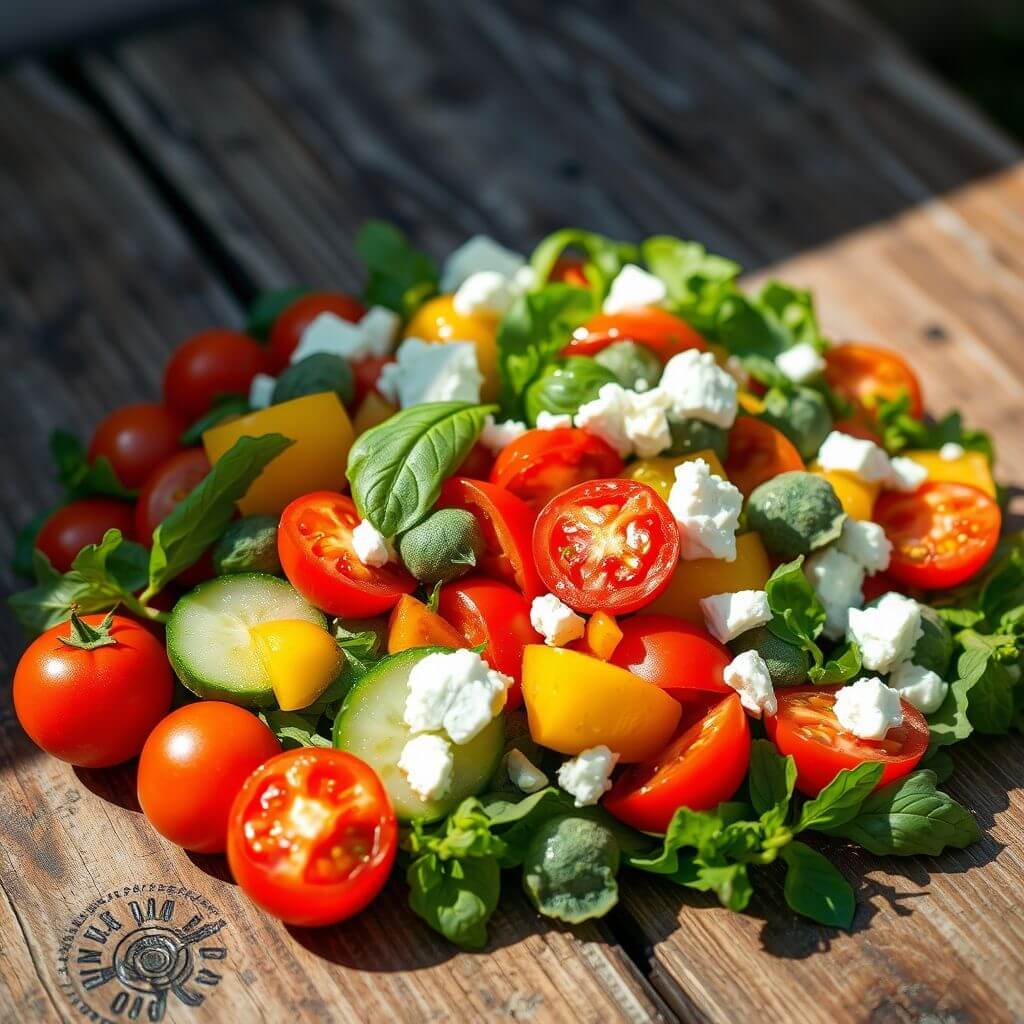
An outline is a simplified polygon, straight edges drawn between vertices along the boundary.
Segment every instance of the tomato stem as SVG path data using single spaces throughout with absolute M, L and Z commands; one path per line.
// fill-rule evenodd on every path
M 77 606 L 72 605 L 71 610 L 69 637 L 57 637 L 66 646 L 82 650 L 93 650 L 99 647 L 116 645 L 117 641 L 109 632 L 114 613 L 113 608 L 97 626 L 93 626 L 82 619 L 79 614 Z
M 159 591 L 149 585 L 137 598 L 132 595 L 126 595 L 123 599 L 126 608 L 139 617 L 165 624 L 169 619 L 169 613 L 149 607 L 148 603 Z

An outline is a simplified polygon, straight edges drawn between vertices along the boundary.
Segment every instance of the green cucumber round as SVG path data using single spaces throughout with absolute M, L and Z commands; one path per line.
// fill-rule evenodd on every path
M 454 764 L 449 791 L 444 797 L 426 802 L 412 790 L 397 765 L 405 744 L 414 736 L 403 718 L 410 673 L 415 664 L 431 653 L 449 653 L 444 647 L 412 649 L 384 658 L 356 683 L 347 696 L 335 722 L 333 740 L 335 747 L 352 753 L 370 765 L 378 774 L 390 797 L 399 821 L 408 822 L 417 818 L 432 821 L 444 817 L 464 799 L 482 791 L 496 771 L 504 749 L 504 714 L 499 714 L 469 743 L 453 746 Z
M 297 619 L 311 622 L 326 628 L 325 616 L 306 602 L 286 581 L 272 575 L 260 573 L 240 573 L 218 577 L 200 585 L 176 602 L 166 628 L 166 643 L 169 660 L 180 680 L 191 691 L 202 698 L 217 699 L 252 708 L 274 706 L 275 697 L 256 644 L 250 633 L 251 627 L 265 622 Z

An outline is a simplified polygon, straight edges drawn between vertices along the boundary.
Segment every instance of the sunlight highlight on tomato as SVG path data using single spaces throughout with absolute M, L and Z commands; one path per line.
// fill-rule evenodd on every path
M 698 332 L 685 321 L 664 310 L 653 306 L 616 314 L 597 314 L 575 331 L 570 341 L 560 355 L 594 355 L 615 342 L 629 340 L 646 347 L 665 363 L 680 352 L 690 349 L 708 350 L 708 345 Z

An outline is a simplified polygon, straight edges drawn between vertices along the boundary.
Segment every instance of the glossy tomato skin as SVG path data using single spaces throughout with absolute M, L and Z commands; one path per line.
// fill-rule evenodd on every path
M 473 574 L 441 588 L 438 610 L 442 617 L 462 635 L 469 647 L 485 646 L 481 656 L 494 669 L 511 677 L 514 685 L 508 691 L 507 708 L 513 710 L 520 705 L 523 652 L 526 645 L 543 642 L 543 638 L 534 630 L 530 622 L 530 604 L 523 594 L 507 584 Z
M 369 392 L 375 390 L 383 367 L 388 364 L 395 361 L 393 356 L 367 356 L 359 360 L 352 361 L 350 365 L 353 372 L 354 386 L 354 398 L 352 404 L 352 409 L 358 409 Z
M 604 441 L 578 428 L 561 428 L 553 430 L 529 430 L 507 446 L 498 454 L 491 471 L 490 482 L 510 491 L 538 511 L 552 498 L 574 485 L 591 479 L 613 477 L 621 472 L 624 464 L 622 458 Z
M 74 501 L 58 509 L 47 518 L 36 537 L 35 546 L 44 553 L 56 569 L 63 573 L 70 570 L 72 563 L 82 547 L 91 544 L 98 544 L 107 530 L 118 529 L 128 540 L 134 536 L 134 519 L 132 506 L 126 502 L 105 498 L 88 498 Z
M 151 730 L 167 712 L 172 698 L 172 674 L 162 644 L 137 622 L 121 616 L 114 616 L 109 631 L 117 643 L 85 651 L 67 645 L 60 640 L 71 636 L 68 622 L 49 629 L 30 644 L 17 665 L 13 685 L 15 711 L 28 736 L 39 746 L 54 757 L 80 767 L 97 768 L 118 764 L 137 756 Z M 86 623 L 95 626 L 103 621 L 103 614 L 82 616 Z
M 762 420 L 746 416 L 739 416 L 730 432 L 728 455 L 724 465 L 728 479 L 747 497 L 760 484 L 784 472 L 804 469 L 804 462 L 794 445 L 778 430 Z
M 232 874 L 246 895 L 271 915 L 295 926 L 312 927 L 334 924 L 359 912 L 376 897 L 388 879 L 396 855 L 398 836 L 397 822 L 386 791 L 371 767 L 347 752 L 308 747 L 291 750 L 270 759 L 248 778 L 231 807 L 227 854 Z M 292 813 L 298 798 L 317 813 L 304 812 L 306 827 L 297 828 Z
M 593 355 L 616 342 L 629 340 L 646 347 L 664 363 L 686 349 L 708 350 L 707 342 L 684 320 L 654 306 L 616 314 L 597 314 L 575 331 L 569 343 L 562 351 L 562 355 Z
M 277 738 L 256 715 L 235 705 L 218 701 L 201 701 L 178 708 L 159 723 L 144 744 L 138 766 L 138 800 L 152 827 L 170 842 L 197 853 L 218 853 L 225 849 L 230 806 L 246 778 L 264 762 L 282 751 Z
M 905 395 L 909 398 L 909 413 L 918 419 L 924 414 L 921 388 L 916 375 L 907 362 L 893 351 L 876 346 L 858 343 L 845 343 L 831 347 L 825 354 L 825 378 L 831 390 L 854 405 L 853 419 L 870 429 L 875 420 L 875 408 L 879 398 L 893 400 Z
M 696 811 L 711 809 L 732 796 L 743 782 L 749 765 L 751 741 L 748 723 L 737 694 L 731 694 L 705 708 L 698 706 L 694 715 L 685 715 L 676 735 L 661 753 L 650 761 L 627 766 L 602 802 L 606 810 L 624 822 L 642 831 L 664 834 L 675 811 L 682 805 Z
M 165 404 L 189 424 L 208 412 L 218 397 L 229 394 L 247 396 L 253 376 L 266 370 L 266 358 L 264 350 L 256 341 L 239 332 L 223 329 L 215 329 L 200 333 L 187 340 L 174 351 L 165 369 L 163 391 Z
M 100 422 L 93 435 L 88 451 L 88 460 L 92 462 L 101 455 L 109 460 L 118 479 L 127 489 L 137 489 L 154 470 L 181 447 L 180 437 L 187 424 L 184 419 L 160 403 L 137 403 L 117 409 Z
M 483 481 L 488 480 L 494 461 L 494 455 L 478 440 L 470 449 L 465 458 L 456 471 L 458 476 Z
M 140 542 L 148 546 L 151 542 L 153 532 L 174 509 L 205 477 L 210 471 L 211 466 L 203 448 L 190 448 L 173 455 L 157 468 L 146 480 L 140 491 L 135 510 L 135 533 Z
M 906 702 L 902 702 L 904 720 L 901 726 L 890 729 L 884 741 L 861 740 L 842 730 L 832 710 L 837 687 L 800 687 L 777 690 L 778 708 L 776 715 L 765 717 L 765 730 L 782 755 L 793 755 L 797 769 L 797 790 L 813 798 L 843 769 L 851 769 L 866 761 L 880 761 L 885 765 L 877 789 L 910 773 L 918 764 L 928 747 L 929 737 L 928 725 L 922 714 Z
M 279 315 L 271 329 L 268 352 L 269 372 L 276 375 L 286 367 L 306 328 L 322 313 L 330 313 L 350 322 L 359 322 L 365 313 L 365 308 L 357 299 L 341 293 L 325 292 L 313 292 L 298 298 Z
M 294 588 L 313 605 L 332 615 L 356 618 L 366 618 L 391 610 L 402 594 L 412 594 L 417 582 L 399 563 L 390 563 L 378 568 L 363 565 L 356 556 L 352 544 L 352 532 L 361 520 L 352 499 L 334 492 L 320 491 L 295 499 L 282 513 L 278 533 L 278 553 L 284 573 Z

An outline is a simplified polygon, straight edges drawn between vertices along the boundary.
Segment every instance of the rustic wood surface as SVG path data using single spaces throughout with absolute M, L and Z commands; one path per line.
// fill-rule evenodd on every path
M 4 403 L 26 411 L 4 420 L 3 538 L 54 494 L 45 465 L 45 436 L 53 424 L 88 430 L 104 409 L 129 395 L 153 393 L 164 354 L 192 329 L 238 318 L 238 304 L 260 287 L 300 281 L 357 286 L 351 235 L 367 215 L 395 218 L 437 253 L 478 229 L 525 249 L 550 228 L 572 222 L 629 238 L 660 230 L 698 238 L 754 268 L 815 286 L 824 325 L 836 336 L 886 340 L 912 356 L 934 410 L 956 404 L 998 436 L 1003 480 L 1024 483 L 1024 175 L 1017 150 L 835 0 L 698 3 L 350 3 L 271 4 L 73 55 L 55 69 L 22 67 L 0 85 L 0 274 L 0 345 L 11 370 L 0 383 Z M 958 751 L 953 790 L 991 831 L 983 844 L 938 858 L 882 861 L 851 849 L 834 854 L 861 902 L 852 935 L 810 925 L 786 911 L 775 875 L 761 878 L 750 916 L 731 915 L 697 896 L 642 877 L 625 880 L 622 906 L 599 926 L 568 932 L 547 927 L 510 891 L 486 955 L 453 955 L 404 909 L 399 889 L 355 923 L 322 933 L 288 933 L 245 905 L 217 859 L 190 859 L 149 833 L 133 802 L 131 770 L 77 774 L 32 752 L 5 709 L 0 811 L 4 828 L 1 1013 L 8 1020 L 76 1019 L 56 968 L 62 938 L 79 912 L 135 883 L 179 886 L 216 906 L 225 921 L 205 965 L 223 978 L 197 1010 L 169 1003 L 170 1020 L 617 1019 L 994 1022 L 1024 1019 L 1022 742 L 974 740 Z M 9 673 L 20 643 L 4 619 L 1 656 Z M 111 992 L 85 993 L 89 1005 L 109 1014 Z

